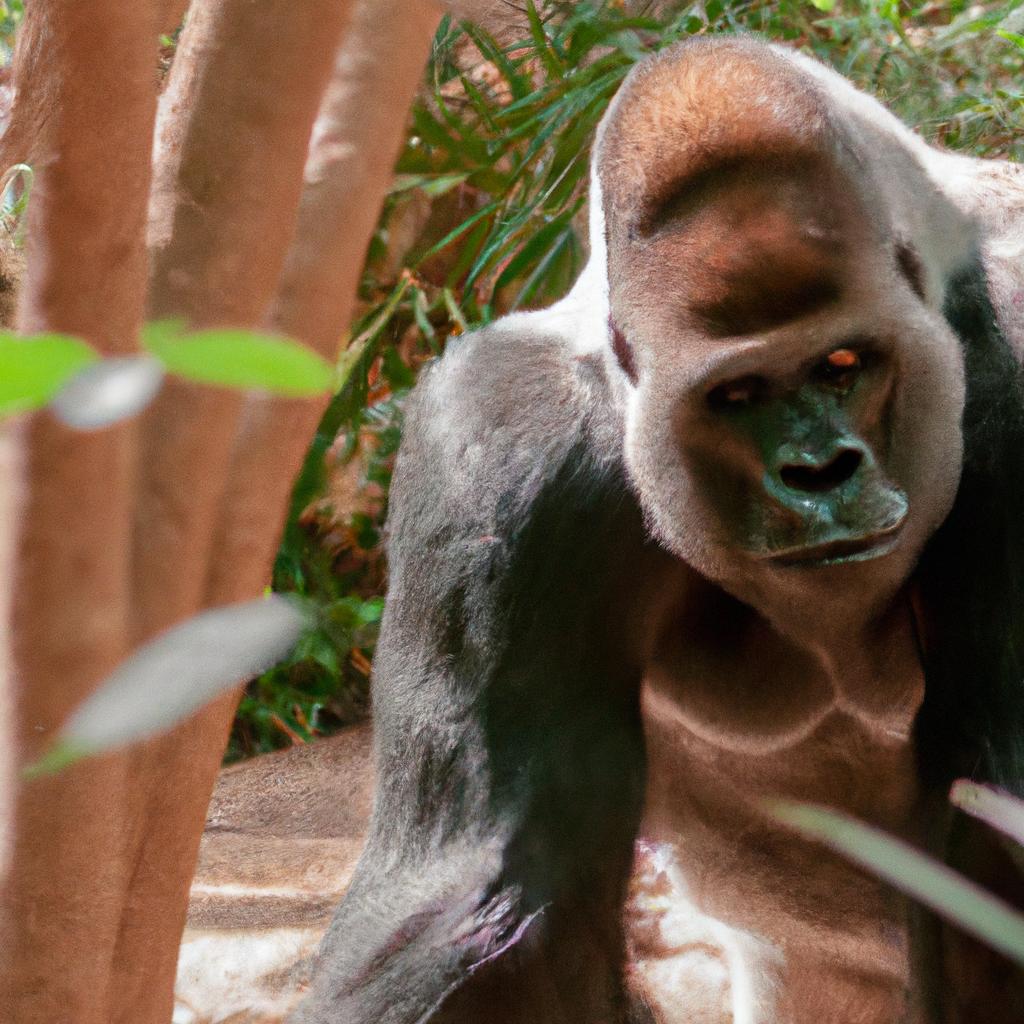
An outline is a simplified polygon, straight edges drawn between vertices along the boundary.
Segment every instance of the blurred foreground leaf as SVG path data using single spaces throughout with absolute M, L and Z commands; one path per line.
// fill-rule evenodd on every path
M 333 378 L 332 366 L 311 349 L 293 340 L 246 330 L 214 329 L 183 334 L 178 323 L 165 321 L 148 325 L 142 334 L 147 349 L 160 359 L 168 371 L 194 381 L 235 388 L 264 390 L 291 397 L 301 397 L 325 394 L 331 390 Z
M 965 780 L 958 780 L 953 786 L 950 795 L 950 802 L 968 814 L 984 822 L 1020 844 L 1024 846 L 1024 802 L 993 786 L 984 785 Z
M 937 912 L 963 929 L 1018 963 L 1024 965 L 1024 915 L 953 870 L 902 841 L 836 811 L 818 806 L 773 800 L 767 809 L 776 818 L 809 838 L 819 840 Z
M 20 337 L 7 332 L 0 332 L 0 416 L 43 407 L 78 372 L 100 358 L 86 342 L 77 338 L 56 334 L 48 334 L 31 337 Z
M 26 772 L 31 776 L 52 772 L 84 756 L 112 750 L 166 731 L 220 694 L 273 666 L 289 653 L 310 624 L 310 617 L 295 600 L 273 596 L 204 612 L 168 630 L 136 651 L 69 717 L 51 750 Z

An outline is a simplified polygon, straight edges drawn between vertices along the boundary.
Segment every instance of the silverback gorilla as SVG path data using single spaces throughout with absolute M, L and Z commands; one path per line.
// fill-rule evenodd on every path
M 374 709 L 379 782 L 370 836 L 350 889 L 325 939 L 313 988 L 294 1019 L 305 1024 L 614 1024 L 968 1024 L 1024 1020 L 1024 989 L 1012 966 L 765 815 L 765 797 L 826 803 L 909 838 L 1014 899 L 1019 883 L 999 847 L 946 812 L 946 788 L 960 774 L 1024 790 L 1024 418 L 1017 352 L 1024 313 L 1024 176 L 1012 166 L 933 151 L 876 103 L 812 60 L 749 38 L 690 40 L 640 64 L 605 115 L 592 154 L 591 261 L 569 297 L 545 312 L 512 315 L 456 343 L 421 383 L 410 405 L 390 511 L 391 589 L 375 667 Z

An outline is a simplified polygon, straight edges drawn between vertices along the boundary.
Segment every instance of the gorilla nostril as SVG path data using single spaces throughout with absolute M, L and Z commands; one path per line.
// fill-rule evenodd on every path
M 808 466 L 789 464 L 781 467 L 780 476 L 785 486 L 792 490 L 811 492 L 824 492 L 839 486 L 854 475 L 862 462 L 862 453 L 854 449 L 846 448 L 824 465 Z

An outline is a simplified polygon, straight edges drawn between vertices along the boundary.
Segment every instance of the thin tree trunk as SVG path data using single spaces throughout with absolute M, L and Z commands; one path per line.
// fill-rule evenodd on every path
M 60 330 L 83 336 L 106 353 L 126 353 L 136 348 L 145 290 L 144 232 L 155 99 L 156 30 L 151 4 L 100 0 L 87 6 L 70 0 L 36 0 L 29 6 L 15 72 L 18 91 L 6 159 L 29 157 L 36 173 L 28 224 L 29 261 L 19 322 L 23 331 Z M 18 509 L 12 640 L 20 759 L 36 757 L 69 712 L 123 656 L 127 648 L 132 430 L 127 426 L 86 435 L 72 433 L 43 413 L 14 426 L 24 497 Z M 14 858 L 5 885 L 0 990 L 3 1017 L 21 1024 L 108 1024 L 110 966 L 129 879 L 124 831 L 138 793 L 127 777 L 125 755 L 86 762 L 57 776 L 23 784 L 17 795 Z
M 272 330 L 302 340 L 330 359 L 336 358 L 351 318 L 359 275 L 405 133 L 407 111 L 420 81 L 441 12 L 432 0 L 361 0 L 350 32 L 341 48 L 313 133 L 295 237 L 287 257 L 276 299 L 266 321 Z M 325 404 L 254 395 L 248 398 L 235 443 L 208 583 L 208 600 L 213 604 L 252 597 L 267 583 L 283 525 L 291 487 Z
M 182 317 L 195 326 L 224 324 L 248 326 L 259 324 L 272 297 L 293 232 L 310 132 L 347 16 L 348 0 L 296 5 L 289 0 L 210 0 L 193 5 L 161 104 L 152 210 L 153 267 L 150 288 L 150 313 L 153 318 Z M 144 455 L 140 469 L 140 506 L 135 530 L 136 633 L 141 639 L 201 607 L 215 519 L 219 510 L 240 400 L 233 392 L 172 382 L 148 410 L 144 420 Z
M 349 13 L 349 0 L 324 0 L 297 5 L 288 0 L 200 0 L 192 5 L 161 102 L 150 231 L 153 261 L 149 295 L 151 317 L 181 316 L 193 325 L 258 326 L 273 295 L 294 227 L 311 129 Z M 223 511 L 230 453 L 241 401 L 236 393 L 170 381 L 143 417 L 134 542 L 134 642 L 138 642 L 202 608 L 215 524 Z M 168 1020 L 177 953 L 202 826 L 237 699 L 228 696 L 177 729 L 132 751 L 133 775 L 154 781 L 133 837 L 133 899 L 161 914 L 125 914 L 117 947 L 114 977 L 122 998 L 112 1020 L 133 1024 Z M 270 478 L 282 470 L 268 464 Z

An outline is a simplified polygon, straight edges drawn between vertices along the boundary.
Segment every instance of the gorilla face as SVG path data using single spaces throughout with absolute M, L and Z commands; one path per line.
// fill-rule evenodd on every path
M 685 141 L 665 157 L 651 156 L 645 181 L 607 184 L 604 193 L 629 197 L 606 211 L 614 350 L 629 373 L 626 460 L 642 505 L 659 539 L 695 569 L 776 619 L 795 600 L 805 613 L 824 599 L 844 614 L 871 614 L 910 574 L 925 543 L 952 506 L 961 470 L 964 375 L 960 343 L 941 314 L 943 272 L 897 231 L 885 202 L 849 170 L 855 158 L 847 141 L 824 122 L 783 153 L 759 152 L 749 139 L 723 156 L 693 146 L 687 163 Z M 631 143 L 616 136 L 615 148 L 601 155 L 606 174 L 613 179 L 627 170 Z M 814 120 L 812 96 L 798 131 Z M 922 175 L 904 187 L 928 187 Z

